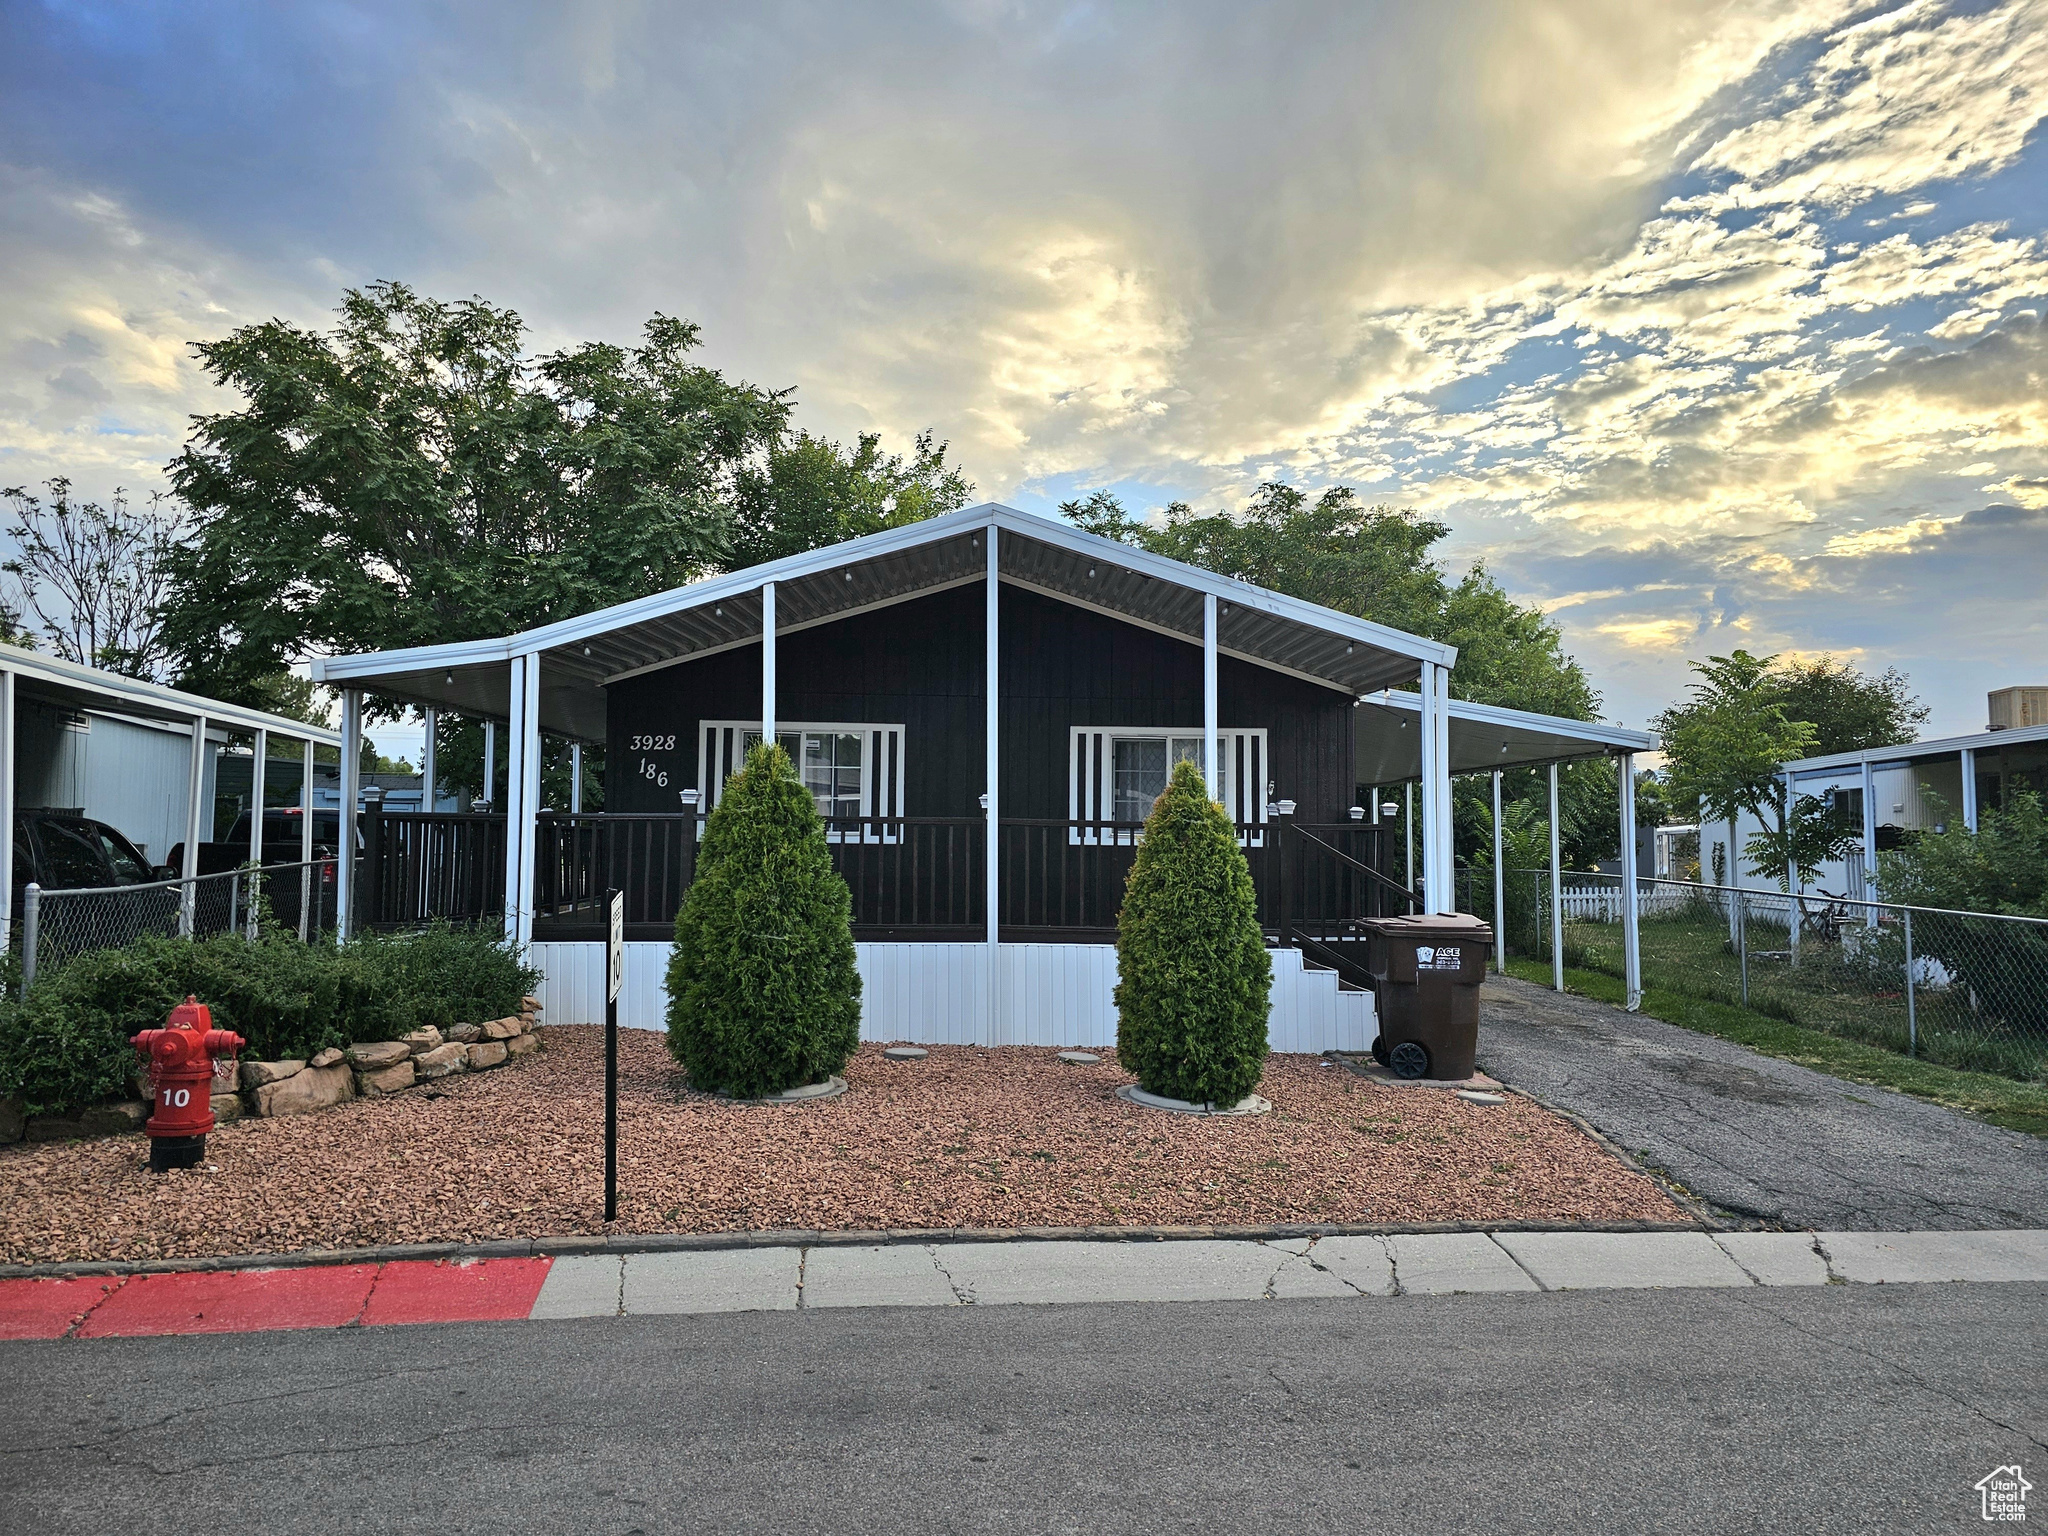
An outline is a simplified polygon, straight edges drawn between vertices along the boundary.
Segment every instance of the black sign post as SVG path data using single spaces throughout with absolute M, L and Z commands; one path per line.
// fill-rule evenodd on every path
M 624 964 L 624 910 L 623 893 L 615 888 L 605 892 L 608 917 L 605 1085 L 605 1220 L 609 1223 L 617 1218 L 617 1064 L 618 1000 L 622 991 Z

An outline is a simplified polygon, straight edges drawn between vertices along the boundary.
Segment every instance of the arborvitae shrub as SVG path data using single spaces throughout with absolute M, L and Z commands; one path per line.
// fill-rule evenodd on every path
M 1182 760 L 1147 821 L 1119 913 L 1118 1049 L 1120 1061 L 1149 1092 L 1198 1103 L 1236 1104 L 1261 1078 L 1266 1052 L 1271 965 L 1259 927 L 1250 869 L 1227 814 L 1210 797 L 1196 764 Z
M 695 1087 L 755 1098 L 822 1081 L 843 1066 L 858 1044 L 860 983 L 852 934 L 850 893 L 831 863 L 824 827 L 812 798 L 779 746 L 755 746 L 709 817 L 693 880 L 677 919 L 668 977 L 668 1044 Z

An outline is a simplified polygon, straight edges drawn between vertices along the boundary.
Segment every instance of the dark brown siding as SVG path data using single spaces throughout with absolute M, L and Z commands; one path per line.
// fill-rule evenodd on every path
M 902 722 L 906 729 L 906 815 L 975 815 L 984 779 L 984 588 L 976 584 L 779 638 L 778 717 L 786 721 Z M 1002 753 L 1006 816 L 1067 816 L 1068 731 L 1074 725 L 1201 727 L 1201 647 L 1008 586 L 1002 592 Z M 624 812 L 680 809 L 675 790 L 697 784 L 697 725 L 704 719 L 759 719 L 761 654 L 756 644 L 644 675 L 610 688 L 607 808 Z M 1340 692 L 1225 657 L 1218 672 L 1221 724 L 1269 730 L 1274 794 L 1297 800 L 1304 820 L 1341 820 L 1352 797 L 1351 708 Z M 634 751 L 632 736 L 676 736 L 674 751 Z M 649 764 L 670 781 L 662 788 L 644 772 Z

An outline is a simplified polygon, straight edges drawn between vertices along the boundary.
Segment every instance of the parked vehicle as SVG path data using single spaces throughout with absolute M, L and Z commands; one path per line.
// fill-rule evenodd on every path
M 144 884 L 168 877 L 169 871 L 153 864 L 125 835 L 103 821 L 59 811 L 23 810 L 16 813 L 13 830 L 14 844 L 13 883 L 17 891 L 33 881 L 45 889 L 79 889 Z
M 267 809 L 264 814 L 263 837 L 263 862 L 267 865 L 299 862 L 304 811 L 296 807 Z M 224 839 L 198 844 L 198 875 L 229 872 L 248 861 L 253 817 L 246 811 L 239 816 Z M 332 857 L 339 840 L 339 811 L 314 810 L 314 857 Z M 173 846 L 168 866 L 175 873 L 182 873 L 184 843 Z M 363 839 L 359 829 L 357 839 L 359 848 Z

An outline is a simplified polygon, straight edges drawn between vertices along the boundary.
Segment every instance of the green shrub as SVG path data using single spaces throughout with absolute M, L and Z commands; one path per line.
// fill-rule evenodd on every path
M 696 1087 L 747 1097 L 763 1096 L 824 1080 L 843 1066 L 858 1044 L 860 984 L 852 935 L 850 893 L 834 869 L 815 802 L 778 746 L 756 746 L 709 817 L 693 880 L 677 918 L 668 975 L 668 1044 Z
M 1260 928 L 1249 867 L 1226 813 L 1211 800 L 1197 766 L 1184 759 L 1153 809 L 1131 871 L 1118 921 L 1118 1049 L 1120 1062 L 1152 1093 L 1199 1103 L 1236 1104 L 1261 1078 L 1266 1053 L 1271 967 Z
M 364 935 L 342 946 L 301 943 L 287 934 L 251 942 L 237 934 L 194 941 L 146 935 L 120 948 L 88 952 L 41 973 L 24 1001 L 13 987 L 0 1003 L 0 1096 L 21 1095 L 30 1113 L 64 1113 L 105 1098 L 130 1096 L 138 1059 L 130 1040 L 135 1033 L 161 1024 L 172 1007 L 190 994 L 210 1006 L 216 1026 L 244 1035 L 249 1059 L 305 1058 L 328 1046 L 395 1038 L 424 1023 L 445 1024 L 511 1014 L 540 976 L 491 933 L 438 926 L 405 936 Z

